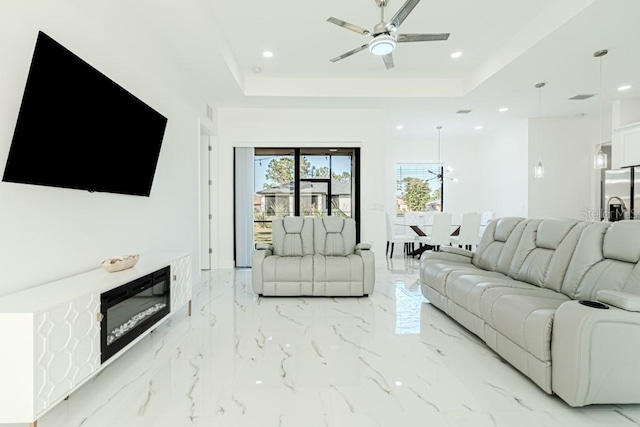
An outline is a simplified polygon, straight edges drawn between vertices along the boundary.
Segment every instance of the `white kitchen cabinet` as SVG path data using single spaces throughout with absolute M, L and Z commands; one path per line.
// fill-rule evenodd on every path
M 612 168 L 617 169 L 625 167 L 640 165 L 640 123 L 636 123 L 614 130 L 612 144 Z

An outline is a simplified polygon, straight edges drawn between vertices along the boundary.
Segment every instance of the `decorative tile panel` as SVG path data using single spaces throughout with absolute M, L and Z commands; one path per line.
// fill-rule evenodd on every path
M 100 301 L 99 294 L 89 294 L 58 306 L 46 312 L 36 313 L 35 324 L 35 351 L 35 401 L 36 413 L 43 411 L 53 402 L 63 397 L 74 387 L 96 370 L 100 365 L 100 326 L 97 318 L 100 308 Z
M 190 255 L 176 260 L 171 263 L 171 311 L 172 313 L 178 310 L 192 298 L 191 259 Z

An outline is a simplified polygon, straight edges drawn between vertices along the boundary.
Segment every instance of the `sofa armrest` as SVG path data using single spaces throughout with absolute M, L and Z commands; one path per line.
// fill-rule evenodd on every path
M 568 301 L 559 307 L 554 317 L 551 347 L 552 361 L 552 390 L 571 406 L 582 406 L 591 404 L 632 403 L 640 401 L 640 383 L 628 379 L 640 377 L 640 365 L 637 361 L 640 353 L 640 313 L 612 307 L 606 309 L 594 308 L 581 304 L 577 301 Z
M 264 243 L 257 243 L 256 246 L 256 250 L 268 250 L 273 251 L 273 246 L 272 244 Z
M 257 249 L 253 251 L 252 258 L 252 286 L 255 293 L 259 295 L 263 294 L 263 264 L 266 257 L 272 256 L 272 250 L 268 248 L 263 249 Z
M 364 275 L 363 280 L 363 290 L 365 295 L 369 295 L 373 292 L 375 281 L 375 259 L 373 251 L 369 250 L 369 248 L 365 248 L 359 249 L 356 246 L 355 254 L 361 257 L 363 262 L 363 271 Z M 366 245 L 371 246 L 368 244 L 364 244 Z
M 640 295 L 632 294 L 624 292 L 608 290 L 602 290 L 597 292 L 597 300 L 601 302 L 621 309 L 627 311 L 636 312 L 640 312 Z
M 440 247 L 440 251 L 446 253 L 450 253 L 467 257 L 470 259 L 473 258 L 474 254 L 473 252 L 465 249 L 452 246 L 447 246 L 443 245 L 441 246 Z
M 367 243 L 359 243 L 355 246 L 355 250 L 370 250 L 371 248 L 371 244 Z

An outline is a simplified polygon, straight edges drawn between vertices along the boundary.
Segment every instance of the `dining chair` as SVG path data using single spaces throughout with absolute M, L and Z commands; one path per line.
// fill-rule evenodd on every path
M 387 211 L 386 216 L 386 236 L 387 240 L 386 245 L 386 254 L 392 259 L 394 248 L 395 243 L 404 243 L 404 253 L 408 255 L 410 248 L 412 251 L 415 240 L 415 235 L 403 234 L 399 234 L 395 233 L 394 224 L 391 218 L 391 216 Z M 390 247 L 390 253 L 388 252 Z
M 408 226 L 416 226 L 420 225 L 420 220 L 419 213 L 414 211 L 408 211 L 404 213 L 404 217 L 405 225 Z
M 492 211 L 488 210 L 483 212 L 481 217 L 479 234 L 479 238 L 481 238 L 488 224 L 495 218 L 495 213 Z
M 423 220 L 422 222 L 424 226 L 432 226 L 433 224 L 433 220 L 434 214 L 437 212 L 424 212 L 423 216 Z
M 428 248 L 439 250 L 441 245 L 449 245 L 450 243 L 451 226 L 452 220 L 452 214 L 448 212 L 434 212 L 433 217 L 433 224 L 429 233 L 427 236 L 419 237 L 418 240 L 421 246 L 426 244 Z
M 467 212 L 463 214 L 458 236 L 450 236 L 450 245 L 457 245 L 466 249 L 471 250 L 478 244 L 480 234 L 481 214 L 476 212 Z

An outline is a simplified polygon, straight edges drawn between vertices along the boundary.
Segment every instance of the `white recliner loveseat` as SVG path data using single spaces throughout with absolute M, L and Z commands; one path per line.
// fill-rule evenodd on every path
M 640 221 L 623 221 L 612 223 L 598 223 L 574 220 L 503 218 L 492 221 L 488 226 L 475 253 L 452 247 L 441 247 L 441 252 L 424 252 L 420 262 L 421 291 L 429 301 L 479 337 L 497 353 L 548 393 L 555 393 L 570 405 L 640 403 Z
M 253 254 L 252 265 L 252 284 L 254 292 L 262 296 L 367 296 L 373 292 L 375 276 L 375 265 L 374 256 L 369 244 L 362 243 L 356 244 L 355 219 L 336 217 L 300 217 L 290 216 L 274 219 L 272 226 L 272 244 L 259 244 Z

